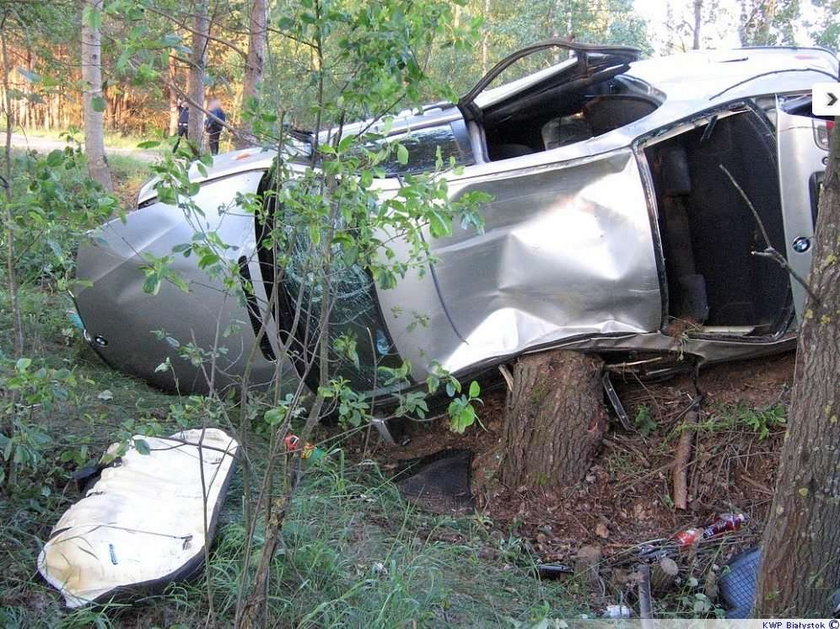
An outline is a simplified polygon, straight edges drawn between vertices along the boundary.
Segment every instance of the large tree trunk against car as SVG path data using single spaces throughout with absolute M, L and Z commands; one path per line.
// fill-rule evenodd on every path
M 90 177 L 98 182 L 109 192 L 113 190 L 111 175 L 106 160 L 104 145 L 104 115 L 105 105 L 102 88 L 101 49 L 101 35 L 99 26 L 101 19 L 103 0 L 86 0 L 82 19 L 81 66 L 83 99 L 85 150 Z
M 243 84 L 242 99 L 240 111 L 242 115 L 241 124 L 241 134 L 237 134 L 234 141 L 236 148 L 244 148 L 254 143 L 251 120 L 247 114 L 249 101 L 258 97 L 263 75 L 264 62 L 267 48 L 267 5 L 266 0 L 251 0 L 251 5 L 249 27 L 249 42 Z
M 204 123 L 204 86 L 206 59 L 210 24 L 207 0 L 196 0 L 194 7 L 194 15 L 191 42 L 191 49 L 187 91 L 189 100 L 188 139 L 196 147 L 200 149 Z
M 790 408 L 787 435 L 782 449 L 779 473 L 769 520 L 762 541 L 763 556 L 754 616 L 760 618 L 781 617 L 832 618 L 835 603 L 830 602 L 830 595 L 840 587 L 840 418 L 840 352 L 840 262 L 837 257 L 840 240 L 840 132 L 834 127 L 832 148 L 819 207 L 814 254 L 809 282 L 818 300 L 808 299 L 799 339 L 794 389 Z
M 599 358 L 567 350 L 555 350 L 522 357 L 514 367 L 513 388 L 508 397 L 502 446 L 503 457 L 500 468 L 500 479 L 507 487 L 567 487 L 581 480 L 591 464 L 606 427 L 606 418 L 601 381 L 602 362 Z

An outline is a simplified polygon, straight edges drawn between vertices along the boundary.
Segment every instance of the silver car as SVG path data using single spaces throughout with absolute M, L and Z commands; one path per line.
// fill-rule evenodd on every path
M 830 124 L 811 115 L 811 85 L 838 78 L 838 57 L 818 48 L 758 48 L 698 52 L 639 61 L 636 49 L 552 40 L 531 46 L 502 61 L 456 104 L 440 104 L 400 115 L 388 133 L 409 148 L 407 165 L 394 162 L 379 185 L 383 195 L 398 189 L 403 172 L 433 168 L 437 150 L 463 167 L 447 175 L 452 199 L 478 189 L 493 199 L 482 206 L 484 232 L 456 228 L 452 236 L 430 241 L 435 261 L 424 275 L 411 274 L 391 289 L 376 288 L 365 269 L 357 268 L 336 308 L 336 330 L 351 329 L 369 340 L 358 365 L 344 364 L 338 370 L 360 389 L 376 388 L 376 367 L 410 361 L 414 381 L 422 381 L 434 364 L 458 376 L 473 375 L 524 353 L 562 347 L 602 354 L 608 362 L 655 371 L 670 369 L 684 356 L 707 362 L 751 357 L 792 348 L 806 290 L 793 276 L 808 276 L 818 195 L 827 157 Z M 206 277 L 191 258 L 174 255 L 174 267 L 190 284 L 187 294 L 166 282 L 155 297 L 144 292 L 143 253 L 163 256 L 192 238 L 195 228 L 177 207 L 158 202 L 152 184 L 141 191 L 138 211 L 102 227 L 93 243 L 78 252 L 78 276 L 91 284 L 74 295 L 91 346 L 112 366 L 163 387 L 194 391 L 235 382 L 250 360 L 254 382 L 267 383 L 281 370 L 294 374 L 295 362 L 277 345 L 289 318 L 282 313 L 263 322 L 263 305 L 273 289 L 272 260 L 259 250 L 260 228 L 252 214 L 235 211 L 238 194 L 263 190 L 275 153 L 251 148 L 217 157 L 209 172 L 194 175 L 201 187 L 193 199 L 204 211 L 203 226 L 234 246 L 226 253 L 239 264 L 241 279 L 255 288 L 244 302 Z M 506 83 L 504 77 L 545 49 L 568 49 L 568 59 Z M 209 365 L 178 356 L 184 342 L 207 348 L 223 346 Z M 291 281 L 279 287 L 289 305 L 300 286 Z M 255 330 L 268 329 L 258 344 Z M 778 252 L 792 273 L 772 256 Z M 170 367 L 157 368 L 169 356 Z

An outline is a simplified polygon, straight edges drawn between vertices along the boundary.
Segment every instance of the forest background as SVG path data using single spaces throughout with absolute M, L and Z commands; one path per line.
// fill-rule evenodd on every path
M 95 102 L 107 133 L 148 139 L 177 133 L 177 102 L 188 94 L 220 99 L 233 127 L 242 123 L 249 97 L 256 96 L 286 112 L 285 121 L 298 128 L 312 127 L 313 50 L 296 39 L 286 23 L 290 15 L 301 15 L 296 2 L 263 0 L 224 2 L 209 0 L 181 3 L 164 0 L 89 2 L 83 6 L 76 2 L 36 3 L 4 2 L 0 7 L 7 76 L 0 90 L 3 103 L 8 95 L 15 124 L 22 129 L 65 130 L 83 125 L 80 31 L 84 20 L 101 32 L 102 95 Z M 472 29 L 474 46 L 454 47 L 447 32 L 436 38 L 416 61 L 438 82 L 435 91 L 416 95 L 426 101 L 452 97 L 467 90 L 492 64 L 523 45 L 550 37 L 573 37 L 576 41 L 636 45 L 649 55 L 720 46 L 723 41 L 734 45 L 815 44 L 837 49 L 840 28 L 834 18 L 840 8 L 836 0 L 701 0 L 657 3 L 626 0 L 546 0 L 528 1 L 471 0 L 455 4 L 452 30 Z M 201 71 L 199 88 L 189 86 L 190 69 Z M 342 87 L 336 84 L 325 86 L 334 91 Z

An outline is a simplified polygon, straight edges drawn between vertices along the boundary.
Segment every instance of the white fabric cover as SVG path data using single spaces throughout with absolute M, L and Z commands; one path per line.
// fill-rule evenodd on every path
M 216 520 L 233 467 L 239 444 L 220 429 L 194 429 L 175 434 L 170 437 L 133 437 L 148 443 L 151 453 L 143 455 L 132 445 L 116 465 L 103 469 L 100 478 L 86 493 L 85 497 L 68 509 L 55 526 L 37 561 L 38 570 L 49 583 L 61 591 L 69 608 L 79 607 L 112 593 L 119 588 L 161 588 L 168 581 L 187 576 L 202 564 L 205 544 L 212 541 Z M 203 508 L 206 503 L 207 534 L 206 540 Z M 113 453 L 119 444 L 113 444 L 108 451 Z M 200 477 L 203 462 L 204 484 Z

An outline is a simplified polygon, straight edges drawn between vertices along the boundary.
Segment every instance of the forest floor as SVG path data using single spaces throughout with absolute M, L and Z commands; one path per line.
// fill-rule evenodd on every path
M 677 583 L 694 584 L 708 595 L 699 605 L 714 605 L 717 580 L 727 559 L 759 543 L 771 501 L 795 361 L 793 352 L 769 358 L 718 365 L 701 370 L 697 384 L 704 397 L 695 429 L 694 446 L 688 473 L 688 509 L 674 508 L 671 471 L 684 413 L 696 393 L 691 376 L 685 375 L 660 383 L 616 382 L 616 387 L 633 425 L 626 431 L 613 416 L 598 457 L 580 484 L 565 489 L 527 491 L 523 488 L 499 488 L 474 495 L 477 510 L 495 526 L 525 539 L 541 562 L 574 565 L 581 549 L 597 549 L 599 584 L 589 592 L 593 606 L 632 590 L 635 584 L 627 576 L 641 552 L 665 548 L 682 569 Z M 449 449 L 467 449 L 473 453 L 472 482 L 489 473 L 487 465 L 500 441 L 504 413 L 504 389 L 486 394 L 480 416 L 482 426 L 475 426 L 463 436 L 449 432 L 446 419 L 412 427 L 409 444 L 389 447 L 380 454 L 386 465 L 400 466 L 400 461 Z M 737 531 L 714 536 L 683 552 L 675 548 L 672 538 L 686 528 L 707 526 L 724 513 L 744 514 L 749 522 Z
M 497 447 L 503 420 L 505 389 L 485 390 L 479 424 L 460 436 L 451 432 L 445 419 L 410 425 L 406 446 L 387 446 L 368 430 L 366 439 L 341 437 L 323 429 L 332 454 L 307 471 L 284 528 L 283 552 L 274 562 L 272 614 L 284 626 L 327 626 L 350 622 L 352 626 L 399 626 L 404 618 L 415 619 L 417 626 L 537 627 L 542 621 L 602 614 L 609 605 L 625 604 L 637 610 L 636 565 L 649 546 L 669 552 L 680 568 L 679 577 L 667 591 L 654 591 L 654 613 L 657 618 L 715 617 L 725 613 L 715 584 L 730 556 L 758 543 L 770 504 L 794 362 L 793 354 L 717 366 L 700 372 L 699 388 L 705 393 L 689 473 L 689 509 L 674 509 L 669 468 L 680 432 L 681 414 L 695 393 L 689 376 L 655 384 L 615 383 L 633 424 L 629 431 L 613 420 L 599 455 L 582 483 L 561 491 L 527 491 L 517 488 L 476 495 L 474 512 L 431 512 L 403 498 L 390 480 L 406 460 L 454 448 L 473 452 L 473 477 L 480 478 L 491 466 L 479 464 Z M 72 365 L 79 380 L 68 406 L 46 415 L 40 427 L 49 438 L 22 486 L 0 503 L 0 550 L 8 561 L 0 582 L 0 626 L 108 626 L 135 627 L 203 624 L 210 587 L 217 621 L 223 625 L 231 619 L 242 552 L 241 474 L 233 482 L 206 575 L 192 584 L 174 583 L 160 594 L 129 605 L 62 611 L 59 596 L 34 572 L 35 556 L 61 513 L 78 498 L 69 475 L 73 469 L 124 435 L 172 432 L 174 415 L 190 401 L 156 391 L 101 364 L 62 321 L 67 302 L 54 296 L 26 292 L 35 332 L 29 343 L 33 354 L 44 356 L 48 365 Z M 738 531 L 705 540 L 686 553 L 668 541 L 684 528 L 706 525 L 725 512 L 746 514 L 750 521 Z M 589 571 L 549 580 L 535 578 L 540 563 L 576 564 L 579 551 L 596 549 L 597 560 Z M 0 332 L 7 333 L 5 317 L 0 316 Z

